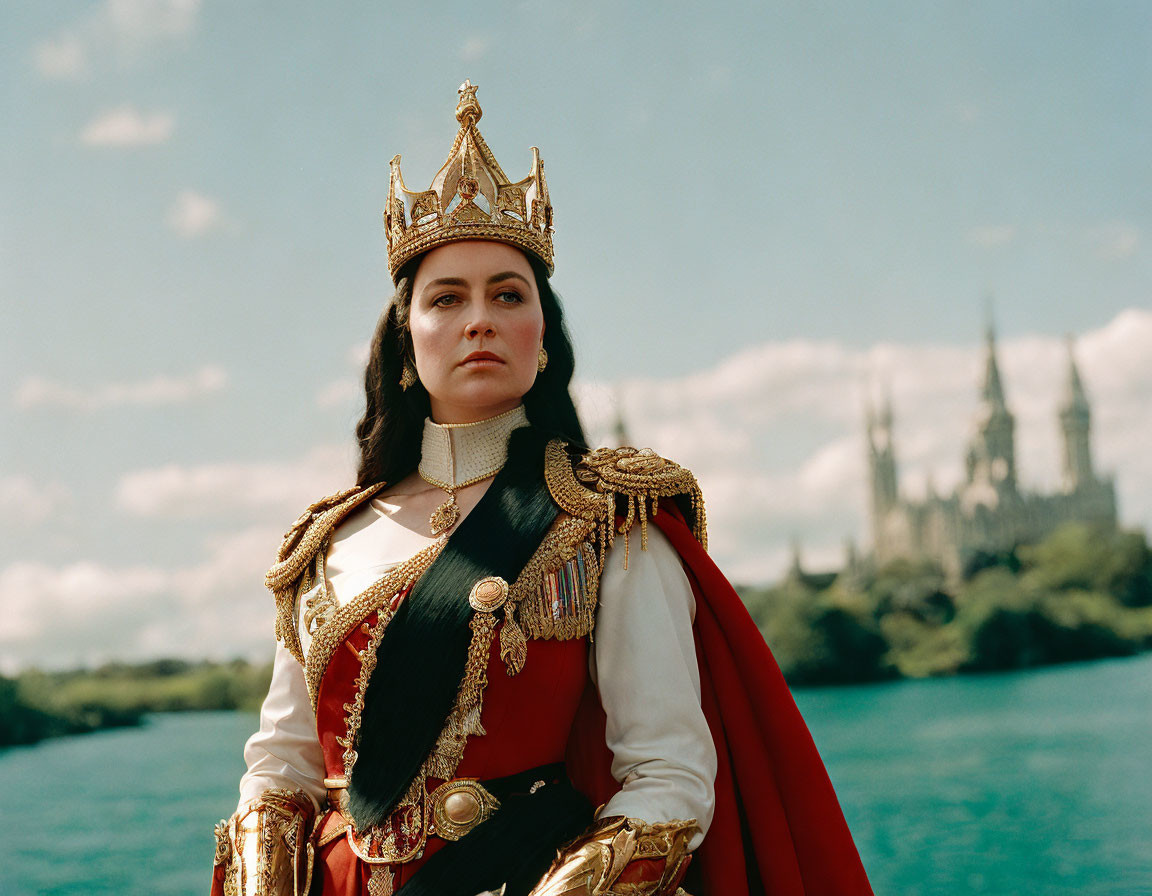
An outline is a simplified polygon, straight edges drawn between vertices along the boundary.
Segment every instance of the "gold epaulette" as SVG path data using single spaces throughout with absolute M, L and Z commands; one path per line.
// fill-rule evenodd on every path
M 660 499 L 680 499 L 680 505 L 698 541 L 707 549 L 706 518 L 703 497 L 696 479 L 690 471 L 650 450 L 627 447 L 597 449 L 582 456 L 573 456 L 563 441 L 553 440 L 546 448 L 545 474 L 548 487 L 553 498 L 564 511 L 575 517 L 596 523 L 600 534 L 601 563 L 605 549 L 613 543 L 615 534 L 625 534 L 639 521 L 642 549 L 647 548 L 647 520 L 657 515 Z M 618 516 L 624 517 L 619 527 L 615 523 Z
M 626 536 L 631 527 L 640 523 L 642 548 L 647 548 L 647 520 L 657 514 L 660 499 L 680 499 L 680 506 L 702 544 L 706 538 L 703 498 L 692 473 L 650 451 L 630 448 L 600 449 L 584 455 L 574 454 L 562 440 L 552 440 L 545 450 L 545 478 L 550 494 L 562 512 L 515 581 L 506 600 L 504 624 L 500 628 L 500 654 L 510 675 L 517 674 L 525 662 L 526 639 L 568 639 L 592 635 L 606 553 L 618 533 Z M 625 544 L 625 567 L 629 550 Z
M 332 532 L 352 509 L 369 499 L 383 487 L 382 483 L 366 487 L 357 486 L 321 499 L 308 507 L 297 519 L 285 535 L 277 554 L 277 561 L 266 574 L 265 584 L 274 594 L 277 606 L 275 629 L 276 636 L 302 664 L 305 662 L 297 628 L 296 599 L 303 583 L 307 588 L 311 583 L 311 571 L 316 555 L 326 544 Z

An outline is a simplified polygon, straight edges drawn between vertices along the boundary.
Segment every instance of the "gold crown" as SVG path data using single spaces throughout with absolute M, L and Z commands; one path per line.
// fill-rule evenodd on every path
M 508 179 L 475 126 L 483 114 L 475 95 L 477 87 L 466 80 L 459 89 L 460 99 L 454 113 L 461 126 L 448 157 L 427 190 L 413 193 L 405 189 L 400 169 L 400 154 L 391 159 L 388 203 L 384 213 L 389 269 L 392 278 L 406 261 L 439 245 L 466 239 L 493 240 L 510 244 L 541 259 L 550 275 L 553 271 L 552 210 L 538 148 L 532 147 L 533 160 L 531 175 L 513 184 Z

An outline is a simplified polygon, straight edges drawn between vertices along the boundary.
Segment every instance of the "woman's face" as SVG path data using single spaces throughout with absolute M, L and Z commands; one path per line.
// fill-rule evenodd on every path
M 430 395 L 432 420 L 439 423 L 464 423 L 486 419 L 517 407 L 535 380 L 544 327 L 543 314 L 532 268 L 522 251 L 505 244 L 491 241 L 467 240 L 447 244 L 427 252 L 415 273 L 409 323 L 418 377 Z

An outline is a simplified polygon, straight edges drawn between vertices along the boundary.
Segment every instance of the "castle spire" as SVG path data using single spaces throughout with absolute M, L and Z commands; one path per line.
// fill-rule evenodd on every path
M 992 408 L 1007 410 L 1005 398 L 997 359 L 995 330 L 990 322 L 986 327 L 985 338 L 985 373 L 982 391 L 982 400 Z
M 967 461 L 969 483 L 978 486 L 977 490 L 991 488 L 998 502 L 1017 489 L 1014 444 L 1014 418 L 1007 406 L 998 363 L 995 330 L 990 320 L 985 331 L 985 370 L 981 393 L 981 404 L 976 421 L 976 434 L 970 446 Z M 985 497 L 980 499 L 984 504 L 991 495 L 985 491 Z
M 866 397 L 865 409 L 869 472 L 870 476 L 870 514 L 874 548 L 879 557 L 886 557 L 888 550 L 886 533 L 887 527 L 886 519 L 899 503 L 897 472 L 892 430 L 893 425 L 891 399 L 886 389 L 882 405 L 878 413 L 870 398 Z
M 1076 363 L 1073 338 L 1069 336 L 1067 340 L 1068 365 L 1064 399 L 1059 410 L 1059 420 L 1063 438 L 1063 484 L 1066 492 L 1075 492 L 1095 480 L 1092 468 L 1090 444 L 1090 407 Z
M 626 424 L 624 413 L 623 386 L 618 386 L 615 391 L 615 416 L 613 424 L 613 438 L 617 447 L 633 445 Z
M 1082 409 L 1088 413 L 1089 405 L 1075 358 L 1075 339 L 1070 333 L 1066 338 L 1067 366 L 1068 373 L 1066 382 L 1065 395 L 1062 409 Z

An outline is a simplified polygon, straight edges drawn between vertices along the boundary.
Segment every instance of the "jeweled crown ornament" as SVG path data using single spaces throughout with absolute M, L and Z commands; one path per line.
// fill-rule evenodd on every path
M 467 238 L 501 241 L 533 254 L 543 262 L 549 274 L 553 273 L 552 210 L 538 148 L 532 146 L 532 170 L 528 177 L 514 183 L 507 178 L 476 127 L 483 113 L 475 95 L 478 87 L 467 81 L 459 88 L 460 98 L 455 112 L 460 128 L 448 157 L 427 190 L 412 193 L 404 187 L 398 154 L 391 159 L 389 195 L 384 220 L 388 249 L 388 269 L 393 279 L 404 262 L 437 246 Z

